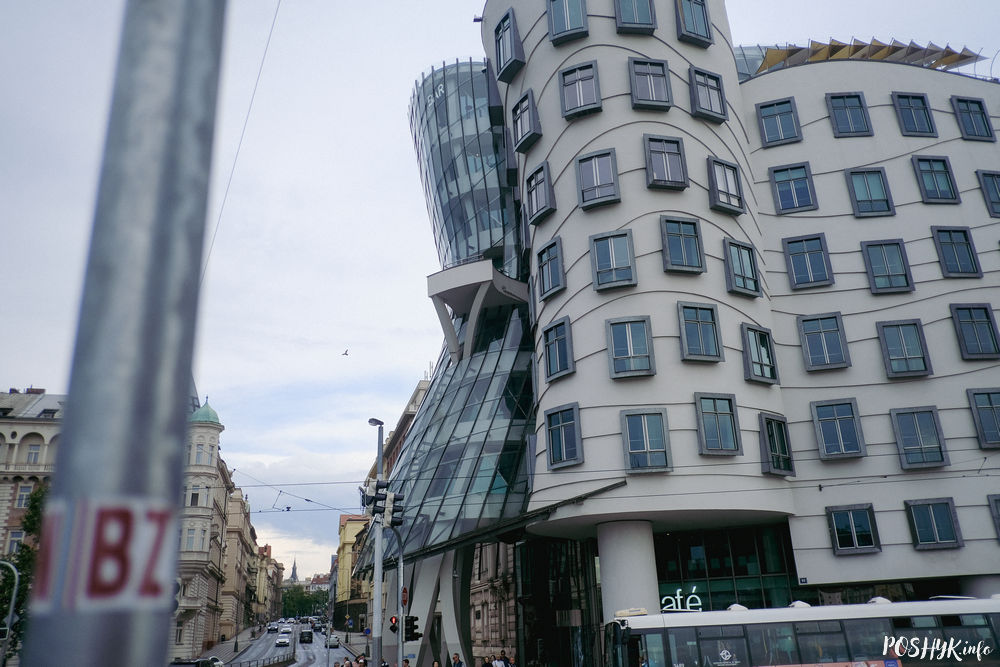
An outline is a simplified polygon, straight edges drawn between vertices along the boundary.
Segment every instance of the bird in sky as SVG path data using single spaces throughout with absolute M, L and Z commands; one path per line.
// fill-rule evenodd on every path
M 342 354 L 342 356 L 348 356 L 348 351 L 346 348 L 345 350 Z

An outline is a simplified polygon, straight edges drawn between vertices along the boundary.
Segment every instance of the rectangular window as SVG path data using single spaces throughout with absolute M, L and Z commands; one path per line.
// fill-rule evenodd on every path
M 40 458 L 41 444 L 30 444 L 28 448 L 26 463 L 31 464 L 37 464 L 40 462 Z
M 678 40 L 706 47 L 710 46 L 713 42 L 711 27 L 706 0 L 675 0 L 675 8 Z
M 934 123 L 929 103 L 926 95 L 918 93 L 904 93 L 892 92 L 892 99 L 900 126 L 901 134 L 905 136 L 915 136 L 938 137 Z
M 548 447 L 548 461 L 551 468 L 583 462 L 581 441 L 579 427 L 579 404 L 573 403 L 548 410 L 544 412 Z
M 620 198 L 617 176 L 616 158 L 614 149 L 588 154 L 578 158 L 576 162 L 579 203 L 580 207 L 585 210 L 604 204 L 619 202 Z
M 820 458 L 828 459 L 865 456 L 866 449 L 858 411 L 857 401 L 851 398 L 811 402 L 810 406 L 817 440 Z
M 655 374 L 655 368 L 652 345 L 650 318 L 646 317 L 613 319 L 606 322 L 606 329 L 609 357 L 610 377 L 615 378 L 650 375 Z
M 664 216 L 660 219 L 663 248 L 663 259 L 664 271 L 670 271 L 700 273 L 705 271 L 705 263 L 698 219 L 676 218 L 669 218 Z
M 979 180 L 988 212 L 991 217 L 1000 217 L 1000 172 L 977 170 L 976 173 Z
M 953 498 L 934 498 L 932 499 L 908 500 L 904 501 L 912 536 L 914 548 L 918 550 L 961 548 L 964 544 L 959 528 Z
M 1000 359 L 1000 347 L 997 326 L 989 303 L 979 304 L 951 304 L 950 308 L 963 359 L 971 360 Z
M 592 61 L 560 72 L 562 114 L 564 118 L 570 119 L 601 110 L 601 101 L 596 62 Z
M 1000 388 L 968 389 L 967 394 L 977 432 L 980 448 L 985 449 L 1000 448 Z
M 652 0 L 615 0 L 616 23 L 617 33 L 652 34 L 656 26 L 655 10 Z
M 921 376 L 933 374 L 927 351 L 927 347 L 920 319 L 875 322 L 877 330 L 887 377 L 892 378 Z
M 27 508 L 30 496 L 33 489 L 32 485 L 18 485 L 18 489 L 15 507 L 18 508 Z
M 824 233 L 814 235 L 784 238 L 782 242 L 790 285 L 793 290 L 830 285 L 834 283 L 834 278 Z
M 659 60 L 642 60 L 634 58 L 629 58 L 629 69 L 631 85 L 631 101 L 633 109 L 662 110 L 668 110 L 672 105 L 672 95 L 669 78 L 669 70 L 667 61 Z
M 19 550 L 24 539 L 24 532 L 20 530 L 11 530 L 8 539 L 7 554 L 15 554 Z
M 551 42 L 556 45 L 588 35 L 587 14 L 585 0 L 547 0 L 547 6 L 549 37 Z
M 546 160 L 527 176 L 525 183 L 525 190 L 524 203 L 527 215 L 527 219 L 530 224 L 536 224 L 555 211 L 555 204 L 553 190 L 549 175 L 548 164 Z
M 1000 494 L 995 494 L 993 495 L 988 495 L 987 499 L 995 529 L 1000 540 Z
M 688 178 L 686 170 L 683 142 L 680 138 L 645 134 L 643 138 L 646 164 L 647 187 L 651 188 L 674 189 L 682 189 L 688 187 Z
M 874 294 L 902 292 L 908 292 L 913 290 L 913 282 L 905 250 L 905 244 L 902 239 L 867 241 L 860 243 L 870 286 L 870 291 Z
M 963 140 L 996 141 L 990 121 L 989 114 L 982 99 L 963 98 L 952 95 L 951 99 Z
M 189 500 L 189 506 L 199 506 L 200 494 L 201 489 L 200 485 L 193 485 L 191 488 Z
M 768 147 L 800 141 L 801 137 L 794 98 L 782 99 L 756 105 L 759 128 L 763 147 Z
M 185 550 L 190 551 L 194 550 L 195 528 L 188 528 L 186 531 Z
M 708 164 L 710 191 L 710 208 L 732 214 L 741 214 L 745 211 L 739 169 L 736 164 L 727 162 L 717 158 L 709 157 Z
M 771 182 L 776 214 L 783 214 L 818 209 L 817 201 L 813 186 L 810 167 L 808 163 L 795 164 L 769 168 L 769 178 Z
M 724 360 L 724 353 L 719 337 L 718 315 L 717 306 L 708 304 L 677 302 L 680 326 L 681 359 L 689 361 L 704 361 L 715 362 Z
M 637 411 L 625 410 L 620 412 L 622 434 L 625 451 L 626 469 L 633 471 L 650 470 L 667 471 L 671 466 L 669 446 L 669 434 L 666 409 Z
M 692 66 L 690 70 L 691 114 L 715 122 L 722 122 L 728 119 L 728 115 L 721 76 L 705 70 L 698 69 Z
M 175 635 L 175 644 L 179 645 L 183 643 L 183 622 L 177 622 L 176 626 Z
M 780 475 L 794 475 L 794 467 L 789 442 L 786 419 L 780 415 L 761 412 L 759 415 L 760 441 L 762 473 Z
M 756 297 L 761 295 L 759 276 L 753 247 L 739 243 L 727 238 L 724 242 L 724 247 L 726 267 L 727 289 L 730 292 Z
M 854 217 L 869 217 L 894 215 L 895 211 L 888 185 L 884 168 L 849 169 L 845 171 L 849 193 L 851 197 Z
M 572 341 L 569 317 L 564 317 L 551 324 L 543 330 L 545 365 L 547 382 L 574 372 L 575 368 L 572 349 Z
M 543 300 L 565 287 L 563 268 L 561 242 L 560 238 L 556 237 L 538 252 L 538 276 L 539 298 Z
M 826 97 L 828 110 L 833 128 L 835 138 L 862 136 L 872 136 L 873 133 L 863 93 L 858 92 L 850 93 L 828 93 Z
M 595 235 L 590 238 L 594 290 L 598 290 L 636 284 L 634 266 L 634 254 L 632 241 L 631 230 L 626 230 L 620 233 Z
M 205 455 L 204 446 L 201 442 L 196 445 L 196 453 L 195 464 L 200 464 L 204 463 Z
M 525 153 L 541 136 L 540 124 L 532 90 L 529 89 L 512 108 L 512 126 L 514 150 L 518 152 Z
M 922 197 L 923 203 L 960 203 L 960 197 L 950 167 L 950 163 L 947 157 L 936 157 L 913 156 L 911 159 L 917 178 Z
M 954 227 L 932 226 L 931 230 L 938 256 L 943 276 L 947 278 L 979 278 L 983 276 L 971 235 L 970 227 Z
M 525 63 L 523 48 L 518 32 L 513 9 L 509 9 L 502 17 L 495 28 L 495 47 L 497 79 L 502 82 L 509 83 Z
M 823 370 L 849 367 L 851 363 L 847 342 L 840 312 L 797 317 L 798 326 L 806 371 Z
M 874 510 L 871 504 L 825 507 L 832 539 L 833 550 L 836 555 L 847 555 L 881 552 L 880 542 L 876 526 Z
M 744 376 L 746 380 L 771 384 L 779 382 L 776 366 L 771 330 L 742 322 L 741 327 L 744 349 Z
M 950 464 L 945 447 L 937 409 L 933 405 L 914 408 L 891 409 L 890 414 L 902 469 L 938 467 Z
M 695 400 L 700 454 L 723 455 L 742 454 L 742 449 L 735 397 L 734 394 L 694 393 Z

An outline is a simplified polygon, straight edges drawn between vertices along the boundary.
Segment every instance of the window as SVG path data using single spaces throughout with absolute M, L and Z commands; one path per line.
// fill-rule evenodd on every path
M 655 9 L 651 0 L 615 0 L 616 24 L 618 33 L 652 34 L 656 26 Z
M 779 382 L 775 359 L 772 335 L 769 329 L 748 324 L 742 322 L 741 329 L 744 351 L 744 376 L 746 380 L 771 384 Z
M 186 533 L 185 550 L 190 551 L 194 550 L 195 528 L 187 528 Z
M 514 15 L 513 9 L 509 9 L 500 20 L 495 29 L 495 47 L 497 80 L 508 83 L 512 80 L 517 73 L 525 65 L 525 58 Z
M 663 247 L 663 259 L 664 271 L 700 273 L 705 271 L 705 263 L 698 219 L 678 218 L 671 218 L 664 216 L 660 218 Z
M 762 412 L 759 415 L 759 426 L 762 474 L 794 475 L 794 468 L 789 441 L 787 427 L 787 421 L 782 415 Z
M 890 414 L 900 459 L 900 465 L 904 469 L 939 467 L 950 463 L 944 444 L 945 440 L 941 428 L 937 410 L 933 405 L 914 408 L 891 409 Z
M 617 378 L 651 375 L 655 374 L 655 367 L 652 346 L 650 318 L 646 316 L 637 318 L 619 318 L 605 321 L 609 355 L 610 377 Z
M 727 238 L 724 242 L 727 290 L 731 292 L 756 297 L 761 295 L 759 276 L 753 247 L 739 243 Z
M 913 541 L 914 548 L 918 550 L 957 548 L 965 545 L 960 532 L 953 498 L 934 498 L 932 499 L 910 500 L 904 501 Z
M 590 237 L 594 289 L 598 290 L 636 284 L 634 265 L 634 257 L 631 230 L 616 233 L 595 235 Z
M 989 114 L 986 109 L 984 101 L 980 99 L 964 98 L 952 96 L 951 101 L 955 112 L 962 138 L 967 140 L 996 141 L 990 121 Z
M 575 39 L 588 36 L 587 17 L 585 0 L 547 0 L 547 11 L 550 42 L 557 45 Z
M 892 378 L 923 376 L 933 373 L 927 353 L 927 346 L 920 319 L 875 322 L 877 330 L 887 377 Z
M 869 281 L 870 289 L 873 294 L 904 292 L 913 291 L 913 282 L 905 250 L 905 245 L 902 239 L 867 241 L 861 243 L 862 252 Z
M 815 193 L 812 182 L 811 171 L 808 163 L 802 163 L 769 168 L 769 179 L 772 185 L 772 193 L 774 200 L 776 214 L 782 214 L 818 209 Z
M 987 498 L 993 522 L 998 535 L 998 539 L 1000 539 L 1000 494 L 996 494 L 992 495 L 988 495 Z
M 990 217 L 1000 217 L 1000 172 L 996 172 L 981 170 L 977 170 L 976 172 Z
M 565 288 L 565 282 L 563 270 L 561 241 L 558 236 L 538 251 L 538 276 L 539 298 L 545 300 L 555 293 Z
M 786 263 L 789 282 L 792 289 L 800 289 L 830 285 L 834 283 L 834 278 L 824 233 L 813 235 L 785 238 L 782 242 Z
M 722 122 L 728 119 L 728 115 L 721 76 L 707 71 L 690 67 L 691 114 L 715 122 Z
M 967 227 L 954 227 L 932 226 L 931 231 L 938 256 L 943 276 L 947 278 L 962 278 L 966 277 L 979 278 L 983 275 L 971 236 L 971 230 Z
M 592 61 L 560 72 L 562 91 L 561 101 L 563 118 L 571 119 L 601 110 L 601 101 L 596 62 Z
M 919 93 L 904 93 L 892 92 L 892 99 L 900 126 L 901 134 L 905 136 L 915 136 L 938 137 L 927 96 Z
M 15 506 L 17 508 L 27 508 L 29 499 L 33 489 L 31 483 L 26 485 L 18 485 L 17 496 Z
M 614 149 L 589 154 L 579 157 L 576 162 L 578 189 L 578 202 L 581 208 L 585 210 L 601 205 L 620 201 L 620 195 L 618 185 L 616 159 Z
M 895 215 L 894 207 L 883 167 L 860 169 L 849 169 L 845 171 L 849 193 L 851 197 L 854 217 L 867 217 Z
M 189 500 L 189 506 L 199 506 L 200 494 L 201 487 L 198 485 L 193 485 L 191 488 Z
M 718 315 L 717 306 L 710 304 L 705 304 L 685 302 L 677 302 L 680 326 L 681 359 L 689 361 L 704 361 L 715 362 L 724 360 L 724 352 L 719 337 Z
M 11 530 L 9 533 L 7 551 L 8 554 L 14 554 L 19 550 L 24 539 L 24 531 L 20 530 Z
M 195 464 L 201 464 L 205 463 L 205 451 L 204 444 L 200 443 L 197 443 L 196 448 L 196 453 Z
M 759 128 L 763 147 L 768 147 L 800 141 L 801 137 L 794 98 L 782 99 L 756 105 Z
M 546 160 L 527 176 L 525 183 L 525 199 L 524 203 L 527 214 L 527 219 L 530 224 L 537 224 L 550 214 L 555 211 L 555 203 L 552 185 L 549 175 L 548 164 Z
M 960 203 L 960 197 L 950 167 L 948 157 L 931 157 L 913 156 L 911 159 L 917 178 L 922 197 L 923 203 Z
M 864 96 L 862 92 L 827 94 L 826 99 L 835 138 L 862 136 L 872 136 L 873 133 Z
M 675 0 L 675 8 L 678 40 L 706 47 L 710 46 L 713 42 L 711 27 L 706 0 Z
M 847 343 L 840 312 L 797 317 L 798 327 L 805 365 L 807 371 L 822 370 L 850 367 L 851 363 Z
M 744 212 L 744 203 L 739 170 L 736 164 L 727 162 L 717 158 L 709 157 L 708 164 L 710 193 L 710 207 L 716 210 L 734 214 L 740 214 Z
M 672 105 L 672 94 L 669 79 L 669 70 L 667 61 L 659 60 L 642 60 L 634 58 L 629 58 L 629 68 L 631 87 L 631 103 L 633 109 L 662 110 L 668 110 Z
M 645 134 L 643 137 L 646 167 L 647 187 L 651 188 L 672 189 L 682 189 L 688 187 L 688 178 L 686 170 L 683 142 L 680 138 Z
M 183 628 L 184 624 L 181 620 L 176 623 L 175 636 L 175 644 L 179 645 L 183 643 Z
M 968 360 L 1000 359 L 1000 348 L 998 332 L 990 304 L 982 303 L 980 304 L 951 304 L 950 308 L 963 359 Z
M 865 456 L 865 443 L 859 417 L 857 402 L 854 398 L 811 402 L 810 406 L 821 460 L 828 459 Z
M 873 505 L 869 504 L 858 504 L 854 505 L 825 507 L 832 540 L 834 555 L 846 555 L 876 553 L 881 551 L 880 542 L 876 526 Z
M 1000 448 L 1000 388 L 987 388 L 983 389 L 967 389 L 967 394 L 974 421 L 979 442 L 982 449 Z
M 579 428 L 579 407 L 577 403 L 573 403 L 548 410 L 544 412 L 548 447 L 548 455 L 549 469 L 583 462 L 581 438 Z
M 575 372 L 575 365 L 573 357 L 570 322 L 568 317 L 564 317 L 547 326 L 543 331 L 546 380 L 550 381 Z
M 672 464 L 669 447 L 669 434 L 666 409 L 656 410 L 624 410 L 620 412 L 621 429 L 625 451 L 626 468 L 631 471 L 654 470 L 669 470 Z
M 699 453 L 707 455 L 727 455 L 742 454 L 742 449 L 738 417 L 736 413 L 735 394 L 694 393 L 699 441 Z
M 40 458 L 41 444 L 29 444 L 28 449 L 26 460 L 26 463 L 31 464 L 37 464 L 40 462 Z
M 514 146 L 515 151 L 525 153 L 542 135 L 536 106 L 532 90 L 529 89 L 514 106 L 512 112 L 512 126 Z

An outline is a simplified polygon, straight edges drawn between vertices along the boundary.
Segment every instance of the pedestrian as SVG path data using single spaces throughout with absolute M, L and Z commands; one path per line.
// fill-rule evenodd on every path
M 452 657 L 452 667 L 464 667 L 464 663 L 460 659 L 459 654 L 454 653 Z
M 408 658 L 404 658 L 403 662 L 403 666 L 406 667 L 410 667 L 410 662 Z
M 506 655 L 505 650 L 502 649 L 500 652 L 500 659 L 503 663 L 504 667 L 510 667 L 511 662 Z
M 492 662 L 489 658 L 485 657 L 483 659 L 483 663 L 482 663 L 484 667 L 492 667 Z
M 492 667 L 506 667 L 503 661 L 494 654 L 491 657 L 492 663 Z
M 440 661 L 434 659 L 432 667 L 441 667 Z

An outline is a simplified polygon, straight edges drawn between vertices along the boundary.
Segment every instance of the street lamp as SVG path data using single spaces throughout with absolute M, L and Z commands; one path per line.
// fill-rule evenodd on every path
M 372 524 L 375 530 L 374 563 L 373 617 L 372 630 L 373 658 L 372 663 L 374 667 L 379 667 L 382 662 L 382 587 L 384 547 L 381 526 L 381 515 L 373 512 L 372 519 Z M 376 481 L 383 481 L 383 422 L 375 418 L 370 418 L 367 423 L 378 428 L 377 440 Z

